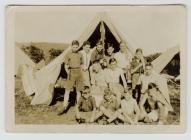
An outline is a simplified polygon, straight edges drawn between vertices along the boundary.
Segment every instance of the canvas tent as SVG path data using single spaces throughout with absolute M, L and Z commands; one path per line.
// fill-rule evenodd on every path
M 167 72 L 167 74 L 176 76 L 180 74 L 180 51 L 179 47 L 175 46 L 177 47 L 173 47 L 164 52 L 157 58 L 152 62 L 154 70 L 156 71 L 154 72 L 161 73 L 165 70 L 166 71 L 168 71 L 169 68 L 169 72 Z
M 23 65 L 27 65 L 33 67 L 35 67 L 35 63 L 20 49 L 21 48 L 15 47 L 15 75 L 20 75 L 21 74 L 21 70 Z
M 95 43 L 99 40 L 105 41 L 105 46 L 108 42 L 114 44 L 115 51 L 120 49 L 118 47 L 121 41 L 125 42 L 126 45 L 130 56 L 131 55 L 133 54 L 133 50 L 131 46 L 126 41 L 122 34 L 114 26 L 109 18 L 106 13 L 99 13 L 92 21 L 86 29 L 81 35 L 78 39 L 81 45 L 86 40 L 90 41 L 91 45 L 91 46 L 95 46 Z M 60 55 L 50 63 L 37 72 L 35 74 L 35 95 L 31 103 L 32 105 L 39 104 L 50 104 L 52 100 L 53 96 L 54 86 L 57 79 L 61 70 L 61 66 L 63 62 L 65 54 L 69 51 L 70 51 L 70 47 L 67 49 Z

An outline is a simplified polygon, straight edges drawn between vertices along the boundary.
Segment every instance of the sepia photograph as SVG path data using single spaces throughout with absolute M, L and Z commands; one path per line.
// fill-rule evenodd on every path
M 7 58 L 6 62 L 7 110 L 7 130 L 17 132 L 88 132 L 103 133 L 107 132 L 122 133 L 149 133 L 184 132 L 185 125 L 186 71 L 186 9 L 184 5 L 106 5 L 75 6 L 73 5 L 57 6 L 10 6 L 7 7 L 6 22 L 6 52 Z

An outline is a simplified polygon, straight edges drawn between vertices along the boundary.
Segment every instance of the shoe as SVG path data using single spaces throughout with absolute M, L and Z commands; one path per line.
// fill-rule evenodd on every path
M 60 112 L 59 111 L 57 115 L 59 116 L 67 112 L 67 108 L 65 106 Z
M 117 125 L 119 124 L 119 121 L 118 120 L 114 120 L 114 124 Z

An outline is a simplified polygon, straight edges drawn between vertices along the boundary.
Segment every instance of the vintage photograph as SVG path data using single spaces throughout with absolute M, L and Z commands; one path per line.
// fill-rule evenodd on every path
M 9 60 L 9 65 L 12 65 L 12 75 L 11 76 L 14 80 L 13 93 L 9 97 L 13 99 L 12 104 L 13 117 L 15 125 L 51 125 L 78 126 L 79 130 L 81 126 L 110 126 L 114 127 L 121 126 L 145 126 L 149 127 L 158 126 L 178 126 L 184 123 L 184 98 L 186 94 L 184 90 L 185 80 L 185 48 L 185 28 L 186 24 L 185 11 L 185 7 L 181 5 L 124 6 L 73 6 L 15 6 L 9 7 L 7 16 L 13 17 L 6 23 L 15 30 L 8 29 L 12 44 L 10 45 L 9 49 L 13 50 L 13 60 Z

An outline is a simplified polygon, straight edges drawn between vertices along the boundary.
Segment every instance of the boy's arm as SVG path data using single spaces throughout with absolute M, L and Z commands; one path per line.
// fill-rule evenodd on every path
M 95 59 L 95 55 L 96 55 L 94 51 L 92 51 L 90 59 L 91 64 L 92 62 L 93 64 Z
M 80 61 L 81 65 L 82 67 L 84 63 L 84 58 L 82 54 L 83 53 L 80 53 L 80 57 L 81 63 Z
M 127 91 L 127 83 L 124 75 L 122 71 L 121 72 L 121 77 L 125 91 Z
M 134 104 L 135 118 L 135 122 L 139 122 L 138 121 L 140 114 L 140 110 L 138 105 L 136 101 L 134 100 L 135 101 Z
M 68 75 L 69 71 L 69 64 L 68 66 L 69 62 L 69 53 L 67 53 L 64 59 L 64 67 Z
M 145 103 L 147 98 L 147 94 L 145 93 L 141 95 L 140 102 L 139 101 L 140 112 L 145 114 L 146 112 L 144 106 Z
M 75 108 L 76 118 L 77 118 L 81 117 L 79 115 L 80 110 L 79 112 L 79 107 L 81 104 L 81 98 L 80 98 L 78 103 L 77 104 Z
M 93 109 L 92 114 L 90 120 L 90 122 L 93 122 L 95 118 L 96 106 L 95 98 L 93 97 L 92 96 L 92 101 Z

